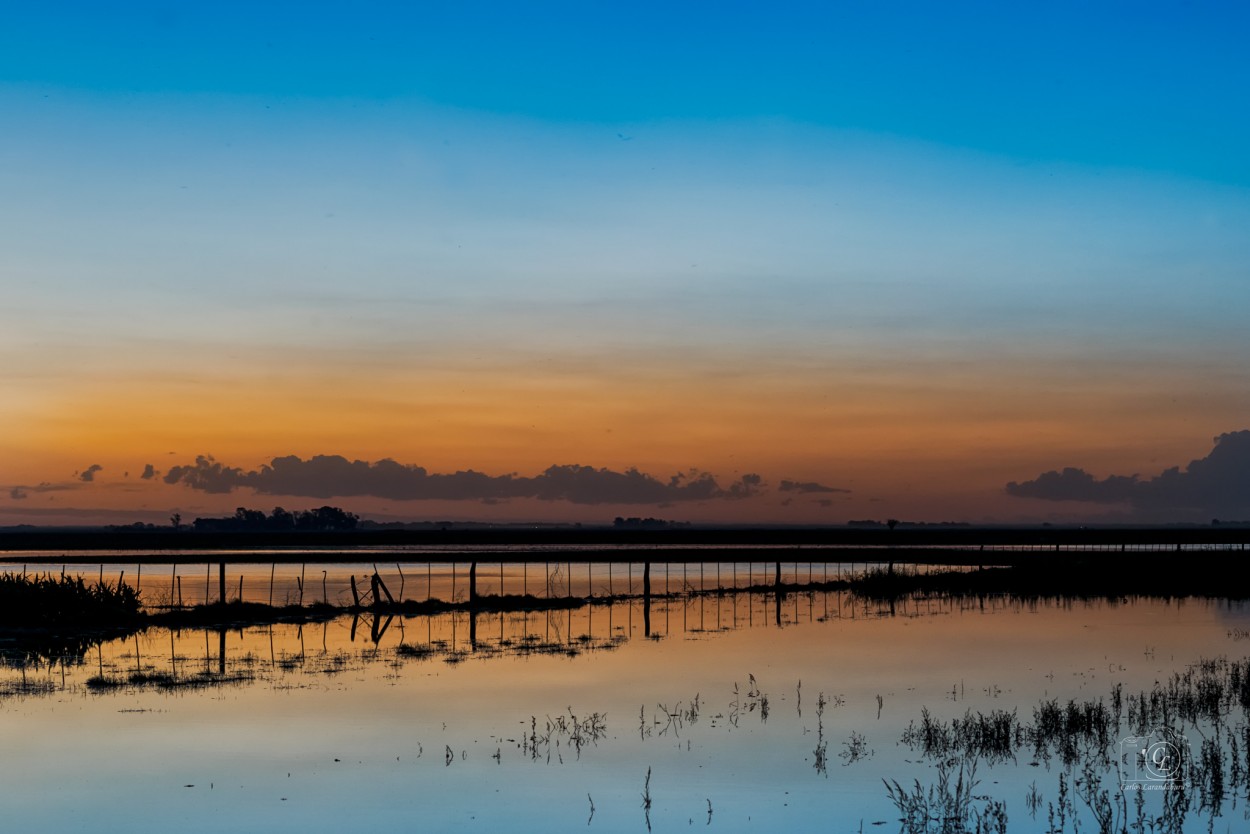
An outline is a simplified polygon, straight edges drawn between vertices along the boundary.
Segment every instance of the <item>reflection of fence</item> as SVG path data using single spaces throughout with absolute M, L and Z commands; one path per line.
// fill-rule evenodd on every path
M 571 655 L 616 647 L 621 642 L 644 637 L 700 638 L 726 631 L 878 617 L 916 617 L 970 610 L 1020 610 L 1027 604 L 1006 599 L 904 599 L 888 604 L 866 600 L 847 590 L 793 591 L 780 598 L 765 589 L 742 592 L 657 598 L 648 605 L 642 597 L 604 599 L 593 605 L 547 611 L 473 612 L 461 609 L 413 617 L 371 613 L 303 623 L 274 623 L 239 629 L 147 629 L 119 639 L 95 643 L 75 660 L 62 653 L 46 660 L 27 653 L 13 659 L 0 652 L 0 694 L 63 691 L 67 670 L 89 686 L 144 684 L 168 687 L 243 682 L 281 675 L 300 669 L 341 673 L 351 664 L 384 657 L 361 649 L 396 649 L 402 659 L 454 662 L 467 658 L 533 654 Z M 44 669 L 45 677 L 29 676 L 28 672 Z
M 279 606 L 324 603 L 345 608 L 360 599 L 367 606 L 372 593 L 370 578 L 376 571 L 382 583 L 395 600 L 465 602 L 469 597 L 470 565 L 476 564 L 476 592 L 479 596 L 530 595 L 540 598 L 575 597 L 588 599 L 642 595 L 643 562 L 412 562 L 381 565 L 354 563 L 316 564 L 254 563 L 222 564 L 103 564 L 67 563 L 63 565 L 4 566 L 0 572 L 65 573 L 112 584 L 123 580 L 137 589 L 146 608 L 152 610 L 215 603 L 222 599 Z M 789 586 L 850 579 L 884 563 L 878 562 L 664 562 L 651 564 L 651 591 L 658 595 L 703 593 L 777 584 L 780 564 L 780 582 Z M 922 564 L 906 566 L 922 573 L 950 568 Z M 352 577 L 359 583 L 355 597 L 352 590 Z

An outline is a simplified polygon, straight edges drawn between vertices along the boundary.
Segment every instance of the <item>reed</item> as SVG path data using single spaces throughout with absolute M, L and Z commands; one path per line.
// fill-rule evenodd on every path
M 134 624 L 141 619 L 140 593 L 120 579 L 114 583 L 99 581 L 90 585 L 80 576 L 42 574 L 0 574 L 0 626 L 60 630 L 71 628 L 121 626 Z
M 903 834 L 983 834 L 1004 834 L 1007 830 L 1007 817 L 1005 804 L 988 798 L 974 796 L 974 790 L 979 783 L 975 776 L 976 760 L 960 762 L 955 772 L 946 761 L 939 765 L 937 783 L 926 790 L 917 779 L 909 790 L 895 780 L 883 780 L 889 798 L 899 810 Z M 982 803 L 981 807 L 974 806 L 974 799 Z

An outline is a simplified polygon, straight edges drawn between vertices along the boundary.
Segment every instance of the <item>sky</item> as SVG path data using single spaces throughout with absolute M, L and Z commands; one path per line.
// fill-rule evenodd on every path
M 332 504 L 381 520 L 608 521 L 621 514 L 703 522 L 832 523 L 864 518 L 1005 523 L 1250 519 L 1250 327 L 1250 51 L 1250 9 L 1235 3 L 800 3 L 760 4 L 560 3 L 48 3 L 7 9 L 0 44 L 0 525 L 147 521 Z

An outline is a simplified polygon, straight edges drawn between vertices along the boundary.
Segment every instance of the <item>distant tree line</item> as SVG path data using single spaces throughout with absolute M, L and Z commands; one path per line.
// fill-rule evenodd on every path
M 613 527 L 617 529 L 666 529 L 691 526 L 688 522 L 671 521 L 649 517 L 645 518 L 635 517 L 615 517 Z
M 889 519 L 885 521 L 866 519 L 864 520 L 851 520 L 847 522 L 847 527 L 862 528 L 887 528 L 892 530 L 899 526 L 908 527 L 970 527 L 971 523 L 945 521 L 939 522 L 903 521 L 896 519 Z
M 309 531 L 316 532 L 355 530 L 360 521 L 359 516 L 336 507 L 324 506 L 316 509 L 291 512 L 277 506 L 268 516 L 262 511 L 243 508 L 237 508 L 233 516 L 213 518 L 196 518 L 191 526 L 197 532 L 262 532 Z

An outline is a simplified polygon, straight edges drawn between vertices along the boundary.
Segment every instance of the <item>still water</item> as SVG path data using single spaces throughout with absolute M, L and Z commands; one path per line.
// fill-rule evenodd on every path
M 1235 602 L 1147 600 L 1039 602 L 925 599 L 873 603 L 844 592 L 773 594 L 689 595 L 654 601 L 647 613 L 639 600 L 553 612 L 354 619 L 213 631 L 161 629 L 45 655 L 9 651 L 0 670 L 0 732 L 3 739 L 0 819 L 13 831 L 343 831 L 360 827 L 432 831 L 899 830 L 904 812 L 886 788 L 913 795 L 975 771 L 966 827 L 1001 810 L 1011 831 L 1099 830 L 1099 814 L 1158 820 L 1174 802 L 1168 824 L 1187 831 L 1246 830 L 1246 715 L 1235 694 L 1249 646 L 1250 612 Z M 1065 756 L 1028 736 L 1048 703 L 1124 707 L 1102 739 L 1080 736 Z M 1184 692 L 1186 672 L 1195 691 L 1227 683 L 1226 698 L 1207 713 L 1130 714 L 1139 693 Z M 1158 747 L 1157 725 L 1166 725 L 1168 747 L 1193 751 L 1183 770 L 1125 772 L 1121 741 L 1138 735 Z M 1025 727 L 1004 750 L 929 744 L 958 718 L 966 729 L 978 715 Z M 1221 794 L 1211 797 L 1211 757 L 1218 742 Z M 1175 814 L 1177 786 L 1187 806 Z

